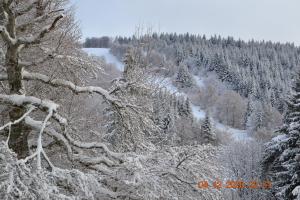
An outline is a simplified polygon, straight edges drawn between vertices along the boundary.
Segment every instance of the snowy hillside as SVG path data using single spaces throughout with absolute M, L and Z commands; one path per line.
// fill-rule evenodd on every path
M 90 55 L 98 56 L 100 57 L 104 57 L 107 63 L 115 64 L 117 68 L 121 71 L 125 70 L 124 69 L 124 64 L 119 61 L 115 56 L 110 53 L 110 49 L 106 48 L 84 48 L 83 50 L 89 54 Z M 252 138 L 248 135 L 246 130 L 243 130 L 235 129 L 220 123 L 213 120 L 214 125 L 215 123 L 215 128 L 219 130 L 220 131 L 231 133 L 233 138 L 237 141 L 252 140 Z M 169 79 L 171 78 L 157 78 L 157 84 L 159 84 L 163 87 L 165 88 L 172 93 L 182 96 L 187 97 L 186 93 L 181 92 L 173 85 L 171 80 Z M 199 120 L 203 120 L 204 119 L 206 114 L 204 110 L 203 110 L 198 106 L 191 104 L 192 112 L 195 118 Z M 202 78 L 198 76 L 194 75 L 193 77 L 196 81 L 196 85 L 200 88 L 205 86 L 205 84 Z
M 118 70 L 123 71 L 124 69 L 124 65 L 113 55 L 109 52 L 111 50 L 108 48 L 84 48 L 83 50 L 89 54 L 90 55 L 98 56 L 103 57 L 104 57 L 105 61 L 110 64 L 114 64 L 117 68 Z
M 207 5 L 190 5 L 183 1 L 181 5 L 172 0 L 172 5 L 151 1 L 152 7 L 160 8 L 159 12 L 148 12 L 158 23 L 164 22 L 163 33 L 157 33 L 155 29 L 137 26 L 134 35 L 129 36 L 134 23 L 150 10 L 142 1 L 135 2 L 127 0 L 119 1 L 112 6 L 103 1 L 77 1 L 78 5 L 71 5 L 76 0 L 32 0 L 28 1 L 12 0 L 2 0 L 0 7 L 1 20 L 0 49 L 0 200 L 130 200 L 300 200 L 300 79 L 300 48 L 298 44 L 269 41 L 255 41 L 255 36 L 250 33 L 248 42 L 231 37 L 202 35 L 196 30 L 191 31 L 187 24 L 197 27 L 200 18 L 178 15 L 178 10 L 184 10 L 193 15 L 198 11 L 208 10 Z M 231 11 L 218 2 L 211 8 L 219 13 L 218 6 L 225 12 L 244 18 L 233 11 L 241 10 L 237 7 Z M 209 23 L 222 29 L 232 27 L 232 20 L 224 20 L 230 24 Z M 168 29 L 175 20 L 178 32 L 168 33 Z M 200 25 L 201 33 L 212 33 Z M 86 13 L 77 13 L 76 8 L 84 9 Z M 128 22 L 122 14 L 131 14 Z M 246 27 L 252 21 L 244 20 Z M 77 22 L 82 20 L 83 30 Z M 271 16 L 275 20 L 267 24 L 276 24 L 276 19 Z M 226 32 L 217 29 L 216 34 Z M 170 19 L 170 23 L 165 20 L 166 15 Z M 251 10 L 251 16 L 258 14 Z

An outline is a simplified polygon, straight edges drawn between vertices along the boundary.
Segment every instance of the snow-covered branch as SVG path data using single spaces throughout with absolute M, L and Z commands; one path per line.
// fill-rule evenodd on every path
M 53 108 L 50 108 L 48 112 L 48 114 L 45 119 L 43 123 L 42 124 L 39 134 L 37 142 L 37 151 L 36 149 L 37 155 L 37 167 L 40 171 L 42 167 L 41 164 L 41 154 L 43 154 L 45 158 L 51 167 L 53 168 L 53 164 L 50 161 L 48 157 L 44 151 L 43 149 L 42 140 L 42 135 L 46 126 L 47 122 L 49 121 L 53 114 Z
M 9 134 L 6 142 L 7 146 L 10 138 L 11 130 L 11 126 L 19 123 L 25 119 L 34 109 L 35 111 L 35 107 L 33 106 L 31 107 L 30 107 L 26 113 L 21 117 L 19 119 L 12 122 L 10 122 L 6 124 L 1 127 L 0 126 L 0 131 L 5 129 L 5 128 L 9 127 Z
M 11 45 L 17 44 L 15 43 L 17 42 L 16 39 L 12 38 L 6 28 L 7 27 L 1 26 L 0 27 L 0 33 L 5 42 L 6 42 Z
M 0 102 L 5 104 L 9 104 L 17 106 L 29 105 L 33 105 L 43 110 L 53 109 L 52 110 L 56 111 L 59 106 L 59 105 L 49 100 L 44 100 L 31 96 L 19 95 L 13 94 L 15 95 L 8 95 L 0 94 Z
M 61 79 L 52 79 L 49 77 L 45 75 L 37 73 L 30 73 L 24 70 L 23 74 L 23 78 L 26 80 L 33 80 L 40 81 L 55 87 L 64 87 L 69 89 L 75 93 L 95 93 L 101 95 L 105 100 L 118 106 L 119 107 L 123 107 L 123 106 L 119 100 L 111 96 L 108 91 L 100 87 L 96 87 L 90 86 L 82 87 L 78 86 L 73 83 L 72 82 Z
M 121 160 L 120 155 L 121 157 L 121 154 L 115 153 L 110 151 L 106 145 L 101 143 L 88 143 L 77 141 L 71 138 L 72 137 L 68 134 L 63 134 L 59 133 L 52 128 L 48 127 L 43 123 L 45 122 L 37 121 L 35 120 L 28 116 L 25 119 L 25 123 L 32 128 L 39 131 L 41 134 L 41 130 L 42 130 L 47 134 L 55 138 L 59 141 L 61 141 L 67 150 L 67 154 L 69 159 L 71 160 L 75 160 L 83 164 L 84 165 L 97 165 L 102 163 L 110 167 L 117 165 L 114 161 L 109 159 L 109 158 L 113 158 L 119 160 Z M 90 157 L 80 154 L 73 154 L 72 146 L 71 145 L 75 146 L 75 147 L 87 149 L 94 148 L 99 148 L 103 149 L 108 156 L 108 158 L 104 156 L 96 157 Z M 39 145 L 38 146 L 38 147 L 45 157 L 45 153 Z M 31 155 L 26 161 L 30 159 L 36 155 L 38 155 L 38 153 Z M 39 136 L 38 142 L 39 140 L 38 144 L 41 144 L 41 139 Z
M 115 165 L 115 163 L 106 157 L 102 156 L 103 157 L 90 157 L 82 155 L 76 155 L 78 154 L 74 155 L 75 160 L 77 160 L 82 163 L 86 165 L 97 165 L 102 163 L 108 166 L 109 167 L 111 167 Z
M 45 35 L 51 31 L 56 27 L 58 22 L 64 17 L 63 14 L 59 14 L 61 15 L 56 16 L 51 25 L 45 26 L 39 34 L 33 37 L 31 37 L 19 38 L 17 42 L 20 44 L 27 45 L 36 44 L 40 43 L 41 39 L 45 37 Z
M 31 62 L 23 61 L 19 61 L 19 66 L 22 67 L 28 67 L 37 66 L 42 64 L 49 60 L 53 59 L 54 57 L 54 56 L 50 54 L 51 55 L 47 55 L 46 57 L 38 59 L 37 61 Z
M 88 143 L 77 141 L 72 138 L 68 133 L 64 133 L 64 134 L 68 140 L 71 144 L 77 147 L 86 149 L 99 148 L 103 149 L 104 152 L 107 153 L 108 156 L 114 158 L 118 160 L 122 160 L 121 159 L 122 154 L 113 152 L 109 150 L 107 146 L 103 143 L 94 142 Z
M 59 105 L 49 100 L 43 100 L 32 96 L 18 95 L 8 95 L 0 94 L 0 103 L 8 104 L 18 106 L 24 106 L 29 105 L 34 106 L 38 108 L 43 111 L 51 109 L 52 110 L 53 110 L 52 118 L 57 121 L 60 125 L 65 126 L 67 125 L 67 120 L 61 116 L 57 113 L 57 108 L 58 110 Z
M 34 2 L 30 4 L 30 5 L 25 8 L 18 10 L 17 11 L 15 15 L 17 16 L 15 17 L 19 17 L 27 13 L 32 10 L 35 6 L 36 5 L 36 1 L 34 1 Z

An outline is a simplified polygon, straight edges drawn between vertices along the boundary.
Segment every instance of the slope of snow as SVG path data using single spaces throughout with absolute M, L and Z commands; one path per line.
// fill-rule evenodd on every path
M 233 138 L 237 141 L 253 140 L 253 138 L 251 138 L 248 134 L 246 130 L 241 130 L 233 128 L 217 122 L 214 122 L 215 126 L 218 130 L 226 132 L 231 133 Z
M 187 98 L 187 95 L 185 93 L 178 91 L 178 90 L 172 83 L 171 79 L 169 78 L 157 78 L 157 79 L 156 83 L 167 90 L 171 93 L 175 94 L 179 96 L 182 96 Z M 199 120 L 203 120 L 204 119 L 206 114 L 205 113 L 200 107 L 195 105 L 191 103 L 191 106 L 192 112 L 195 118 Z
M 178 90 L 173 84 L 171 78 L 167 78 L 157 77 L 155 83 L 156 84 L 157 84 L 161 87 L 166 89 L 169 92 L 173 94 L 175 94 L 179 96 L 182 96 L 187 97 L 187 95 L 186 94 L 179 91 Z
M 215 121 L 212 122 L 215 124 L 215 128 L 221 131 L 231 133 L 234 140 L 238 141 L 251 140 L 253 139 L 248 135 L 248 134 L 246 130 L 242 130 L 236 129 L 230 127 Z M 173 84 L 171 79 L 169 78 L 157 78 L 156 80 L 156 84 L 158 84 L 162 87 L 166 89 L 170 92 L 174 94 L 179 95 L 184 97 L 188 97 L 185 93 L 178 91 L 178 90 Z M 192 111 L 194 117 L 199 120 L 203 120 L 206 116 L 206 112 L 198 106 L 195 105 L 191 103 L 191 107 Z M 205 86 L 203 81 L 200 77 L 196 76 L 195 77 L 196 82 L 197 80 L 197 84 L 200 88 L 201 87 Z
M 98 56 L 100 57 L 104 57 L 105 61 L 110 64 L 114 64 L 117 68 L 118 70 L 123 71 L 124 69 L 124 64 L 118 60 L 115 56 L 110 53 L 110 49 L 108 48 L 83 48 L 84 51 L 90 55 Z
M 205 118 L 206 114 L 204 110 L 203 110 L 198 106 L 194 106 L 196 105 L 191 104 L 192 112 L 195 118 L 199 120 L 203 120 Z
M 107 63 L 115 64 L 117 68 L 121 71 L 125 70 L 124 69 L 124 64 L 121 62 L 114 56 L 110 53 L 110 49 L 106 48 L 84 48 L 83 50 L 89 54 L 89 55 L 93 55 L 101 57 L 104 57 Z M 240 130 L 232 128 L 222 124 L 215 121 L 213 121 L 213 122 L 218 130 L 231 133 L 233 137 L 236 141 L 247 140 L 253 140 L 252 139 L 247 133 L 245 130 Z M 174 94 L 186 97 L 188 96 L 184 93 L 179 91 L 176 87 L 172 82 L 171 78 L 162 78 L 158 77 L 155 82 L 162 87 Z M 206 114 L 204 110 L 203 110 L 198 106 L 191 104 L 191 106 L 192 112 L 195 118 L 199 120 L 203 120 L 204 119 Z M 194 75 L 194 78 L 198 87 L 203 87 L 206 85 L 205 84 L 202 78 Z
M 201 88 L 205 86 L 204 81 L 201 77 L 194 75 L 193 76 L 196 82 L 196 85 Z

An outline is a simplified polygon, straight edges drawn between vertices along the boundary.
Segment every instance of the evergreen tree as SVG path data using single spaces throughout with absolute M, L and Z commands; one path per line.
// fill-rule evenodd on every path
M 215 143 L 216 140 L 215 135 L 213 131 L 213 129 L 210 118 L 208 113 L 207 113 L 203 123 L 201 126 L 201 135 L 204 143 Z
M 290 92 L 291 80 L 293 78 L 295 69 L 299 66 L 300 62 L 299 56 L 300 54 L 299 48 L 291 44 L 279 44 L 267 42 L 260 42 L 254 41 L 246 42 L 239 40 L 234 40 L 231 38 L 221 38 L 217 36 L 213 36 L 210 40 L 203 36 L 190 35 L 182 34 L 178 35 L 174 34 L 162 34 L 151 39 L 152 51 L 164 56 L 166 63 L 172 63 L 168 66 L 181 65 L 188 62 L 190 67 L 190 72 L 203 73 L 210 71 L 214 71 L 219 79 L 242 96 L 247 98 L 252 95 L 253 101 L 258 100 L 265 103 L 270 103 L 282 113 L 286 112 L 283 106 L 284 98 Z M 129 37 L 126 43 L 118 45 L 113 45 L 113 49 L 119 48 L 121 52 L 125 48 L 133 44 Z M 140 41 L 144 40 L 142 35 Z M 166 68 L 168 65 L 164 65 Z
M 248 100 L 247 105 L 246 113 L 244 119 L 244 128 L 246 129 L 250 128 L 248 127 L 250 118 L 253 111 L 253 106 L 251 100 Z
M 264 112 L 263 107 L 261 102 L 257 101 L 255 101 L 253 107 L 254 108 L 251 113 L 251 114 L 248 119 L 247 124 L 247 128 L 249 128 L 252 133 L 258 130 L 264 126 L 263 121 L 264 123 Z
M 186 88 L 191 87 L 194 83 L 193 77 L 192 76 L 188 70 L 187 66 L 184 64 L 180 64 L 176 79 L 176 81 L 177 85 L 181 88 Z
M 266 145 L 266 150 L 263 162 L 263 170 L 264 176 L 271 179 L 273 183 L 273 193 L 281 200 L 295 200 L 300 198 L 297 197 L 300 186 L 300 118 L 300 75 L 299 73 L 291 96 L 287 103 L 288 111 L 285 117 L 285 123 L 280 131 L 282 135 L 275 137 L 271 142 Z
M 191 108 L 190 101 L 188 98 L 182 97 L 180 98 L 178 98 L 177 103 L 177 107 L 178 115 L 182 117 L 184 117 L 191 118 L 192 116 L 192 112 Z
M 187 116 L 192 116 L 192 112 L 191 105 L 189 98 L 188 97 L 185 101 L 185 111 Z

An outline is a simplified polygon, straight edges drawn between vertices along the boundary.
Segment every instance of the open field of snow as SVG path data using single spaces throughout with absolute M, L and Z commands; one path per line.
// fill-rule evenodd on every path
M 114 64 L 117 68 L 118 70 L 122 71 L 124 70 L 124 66 L 123 63 L 118 60 L 115 56 L 110 53 L 110 49 L 108 48 L 84 48 L 82 49 L 90 55 L 98 56 L 100 57 L 104 57 L 105 61 L 110 64 Z

